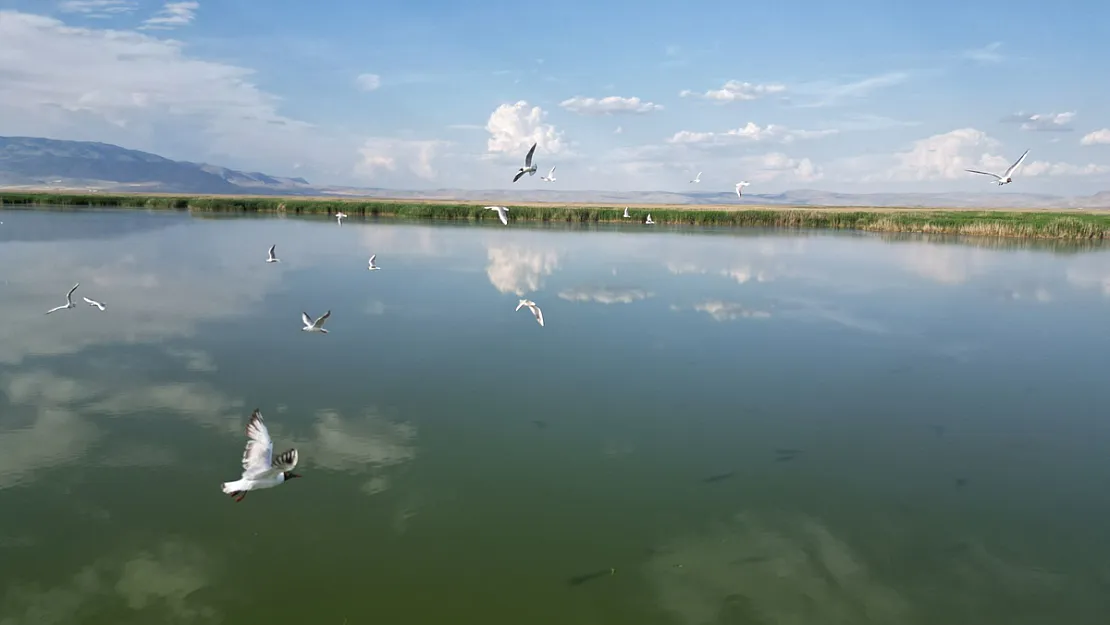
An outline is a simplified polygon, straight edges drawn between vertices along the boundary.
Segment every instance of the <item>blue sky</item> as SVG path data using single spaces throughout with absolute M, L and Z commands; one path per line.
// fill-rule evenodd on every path
M 203 161 L 279 175 L 301 175 L 315 183 L 400 188 L 505 188 L 532 140 L 541 172 L 557 164 L 556 188 L 588 190 L 688 190 L 695 173 L 704 171 L 698 190 L 731 190 L 736 180 L 751 180 L 750 193 L 812 188 L 834 191 L 948 191 L 1089 193 L 1110 188 L 1110 82 L 1099 80 L 1110 46 L 1101 30 L 1110 20 L 1110 6 L 1092 1 L 1065 13 L 1028 2 L 978 6 L 946 1 L 921 4 L 881 2 L 828 3 L 815 1 L 771 3 L 632 1 L 538 3 L 524 11 L 507 11 L 504 2 L 209 0 L 164 3 L 144 0 L 0 0 L 0 134 L 106 141 L 179 159 Z M 1032 150 L 1015 183 L 1001 190 L 962 169 L 1003 170 L 1027 148 Z M 536 175 L 515 185 L 544 185 Z

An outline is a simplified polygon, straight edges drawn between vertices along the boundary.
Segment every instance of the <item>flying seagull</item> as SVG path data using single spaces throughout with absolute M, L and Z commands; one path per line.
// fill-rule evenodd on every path
M 655 223 L 652 219 L 650 213 L 649 213 L 646 218 L 645 222 L 643 222 L 647 225 L 654 225 Z
M 247 441 L 242 458 L 243 473 L 240 480 L 222 483 L 222 491 L 232 497 L 236 502 L 240 502 L 249 491 L 274 487 L 301 475 L 292 472 L 298 461 L 298 452 L 294 447 L 272 458 L 273 443 L 259 410 L 255 408 L 246 428 Z
M 302 312 L 302 321 L 304 325 L 301 331 L 328 333 L 328 330 L 324 329 L 323 326 L 324 322 L 328 319 L 331 313 L 329 309 L 325 314 L 313 321 L 310 318 L 307 313 Z
M 544 326 L 544 322 L 541 309 L 536 304 L 536 303 L 528 299 L 520 299 L 518 305 L 515 310 L 518 311 L 523 307 L 527 307 L 534 316 L 539 324 L 539 325 Z
M 1012 175 L 1016 169 L 1020 166 L 1026 157 L 1030 150 L 1027 149 L 1016 162 L 1013 163 L 1005 172 L 1002 176 L 993 173 L 967 169 L 967 172 L 991 176 L 996 179 L 995 182 L 998 185 L 1003 185 L 1012 182 Z
M 622 217 L 625 218 L 629 218 L 631 217 L 629 213 L 629 208 L 626 206 L 623 213 Z
M 746 181 L 742 181 L 735 184 L 735 191 L 738 197 L 738 198 L 742 198 L 742 188 L 751 184 Z
M 343 219 L 348 217 L 348 215 L 340 211 L 336 212 L 337 223 L 342 226 L 342 221 Z
M 691 183 L 700 183 L 700 177 L 703 173 L 699 171 L 694 180 L 688 181 Z
M 269 263 L 280 262 L 280 260 L 275 256 L 275 252 L 276 244 L 270 247 L 268 251 L 268 257 L 266 262 Z
M 380 269 L 380 267 L 376 266 L 374 262 L 376 258 L 376 253 L 369 258 L 369 262 L 368 269 L 372 271 Z
M 72 296 L 75 290 L 79 287 L 79 283 L 77 283 L 70 290 L 67 294 L 66 298 L 67 302 L 65 305 L 55 307 L 47 311 L 45 314 L 50 314 L 57 311 L 65 309 L 74 308 L 75 306 L 72 300 Z
M 541 176 L 541 181 L 553 182 L 557 181 L 554 174 L 556 167 L 552 167 L 548 175 L 546 176 Z
M 537 166 L 532 161 L 535 150 L 538 143 L 534 143 L 527 154 L 525 160 L 525 165 L 519 169 L 513 180 L 514 183 L 522 177 L 525 173 L 534 176 L 537 170 Z
M 508 208 L 500 206 L 488 206 L 484 209 L 490 210 L 494 210 L 498 213 L 499 218 L 504 225 L 508 225 L 507 214 Z
M 104 311 L 106 308 L 104 304 L 94 300 L 92 300 L 86 297 L 81 298 L 91 306 L 98 308 L 100 311 Z

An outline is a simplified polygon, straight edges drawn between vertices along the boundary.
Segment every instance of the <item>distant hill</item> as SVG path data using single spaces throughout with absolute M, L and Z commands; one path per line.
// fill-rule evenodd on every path
M 312 190 L 310 184 L 302 178 L 281 178 L 255 172 L 247 173 L 212 165 L 171 160 L 154 154 L 102 143 L 23 137 L 0 137 L 0 185 L 34 186 L 40 188 L 92 188 L 104 190 L 147 192 L 224 194 L 261 193 L 294 193 Z
M 744 205 L 897 207 L 1010 208 L 1110 208 L 1110 191 L 1072 197 L 1004 191 L 985 193 L 880 193 L 854 194 L 802 189 L 773 194 L 750 193 L 739 200 L 732 191 L 682 193 L 662 191 L 630 192 L 514 188 L 485 190 L 445 189 L 415 191 L 375 188 L 316 186 L 301 178 L 283 178 L 257 172 L 245 172 L 210 164 L 170 160 L 157 155 L 103 143 L 0 136 L 0 188 L 27 188 L 199 194 L 266 194 L 510 202 L 591 203 L 607 204 Z

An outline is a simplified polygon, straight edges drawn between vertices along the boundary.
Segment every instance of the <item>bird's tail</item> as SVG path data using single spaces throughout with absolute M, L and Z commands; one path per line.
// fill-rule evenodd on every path
M 242 490 L 242 485 L 241 480 L 237 480 L 239 481 L 226 482 L 222 484 L 222 492 L 229 495 L 234 495 Z

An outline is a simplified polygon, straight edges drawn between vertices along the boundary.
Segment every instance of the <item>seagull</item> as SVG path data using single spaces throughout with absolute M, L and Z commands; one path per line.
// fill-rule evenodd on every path
M 548 175 L 546 176 L 541 176 L 541 181 L 554 182 L 557 180 L 554 175 L 556 167 L 552 167 Z
M 995 183 L 998 185 L 1003 185 L 1012 182 L 1012 174 L 1023 162 L 1030 150 L 1027 149 L 1016 162 L 1013 163 L 1005 172 L 1002 176 L 993 173 L 967 169 L 967 172 L 991 176 L 996 179 Z
M 313 321 L 310 318 L 307 313 L 302 312 L 302 319 L 304 326 L 301 331 L 328 333 L 328 330 L 324 329 L 323 326 L 324 322 L 328 319 L 331 313 L 329 309 L 325 314 Z
M 688 181 L 691 183 L 700 183 L 700 177 L 703 173 L 699 171 L 694 180 Z
M 520 168 L 513 180 L 514 183 L 521 178 L 526 173 L 534 176 L 537 170 L 537 166 L 532 163 L 533 155 L 538 143 L 534 143 L 527 154 L 525 159 L 525 163 L 524 167 Z
M 268 251 L 268 257 L 266 261 L 268 263 L 280 262 L 280 260 L 275 256 L 275 252 L 276 244 L 270 247 Z
M 622 216 L 624 218 L 630 218 L 629 209 L 628 207 L 624 207 L 624 212 Z
M 86 297 L 81 298 L 91 306 L 98 308 L 100 311 L 104 311 L 106 308 L 104 304 L 94 300 L 92 300 Z
M 742 188 L 751 184 L 746 181 L 742 181 L 735 184 L 735 191 L 739 199 L 742 197 Z
M 255 408 L 246 428 L 247 441 L 242 458 L 243 473 L 240 480 L 222 483 L 222 491 L 232 497 L 237 502 L 241 502 L 249 491 L 274 487 L 301 475 L 292 472 L 298 461 L 298 451 L 293 447 L 272 459 L 273 443 L 259 410 Z
M 656 223 L 652 220 L 650 213 L 649 213 L 646 218 L 645 222 L 643 222 L 647 225 L 652 225 Z
M 493 210 L 497 211 L 499 218 L 504 225 L 508 225 L 507 214 L 508 208 L 500 206 L 488 206 L 484 208 L 488 210 Z
M 544 326 L 544 322 L 541 309 L 536 304 L 536 303 L 528 299 L 520 299 L 515 311 L 519 311 L 523 307 L 527 307 L 534 316 L 539 324 L 539 325 Z
M 50 314 L 57 311 L 65 309 L 74 308 L 75 306 L 72 300 L 72 296 L 75 290 L 79 287 L 79 282 L 71 288 L 66 297 L 67 303 L 64 305 L 53 308 L 47 311 L 45 314 Z
M 348 215 L 340 211 L 336 213 L 336 215 L 337 221 L 339 225 L 342 225 L 342 221 L 343 219 L 348 217 Z
M 372 271 L 380 269 L 380 267 L 376 266 L 374 263 L 376 257 L 376 253 L 369 258 L 369 264 L 368 269 Z

